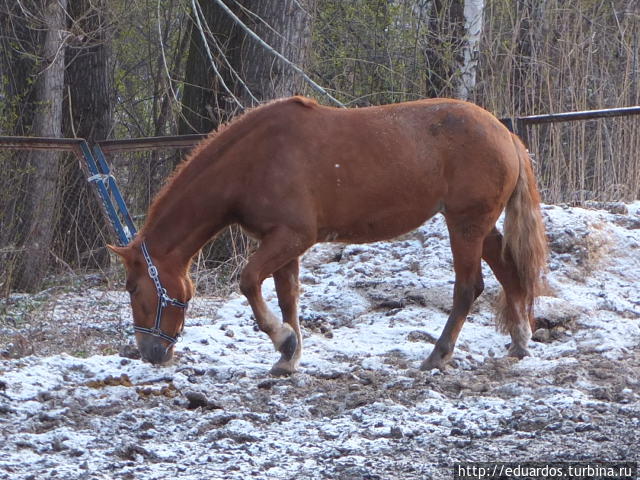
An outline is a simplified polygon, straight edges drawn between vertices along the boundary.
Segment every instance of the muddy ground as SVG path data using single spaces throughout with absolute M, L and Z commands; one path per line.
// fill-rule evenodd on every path
M 544 210 L 552 251 L 549 278 L 553 292 L 541 300 L 537 313 L 541 327 L 532 343 L 532 356 L 518 362 L 505 356 L 508 338 L 494 331 L 491 307 L 500 289 L 486 270 L 487 286 L 463 330 L 452 365 L 446 371 L 419 372 L 420 361 L 430 352 L 449 311 L 452 276 L 446 234 L 438 220 L 398 242 L 346 247 L 331 245 L 317 247 L 305 257 L 301 314 L 306 348 L 300 372 L 285 378 L 270 377 L 268 370 L 277 357 L 265 336 L 255 330 L 249 307 L 237 293 L 223 299 L 204 295 L 193 303 L 184 339 L 179 345 L 174 363 L 162 368 L 140 362 L 132 345 L 127 296 L 96 276 L 34 296 L 14 295 L 2 303 L 0 361 L 0 478 L 13 479 L 204 479 L 451 479 L 454 461 L 638 461 L 640 440 L 640 205 L 634 203 L 622 212 L 548 207 Z M 264 285 L 267 300 L 275 307 L 272 283 Z

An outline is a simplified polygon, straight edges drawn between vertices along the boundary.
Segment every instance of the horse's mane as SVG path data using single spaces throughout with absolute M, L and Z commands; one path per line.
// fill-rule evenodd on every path
M 180 163 L 166 181 L 150 205 L 145 225 L 142 230 L 156 217 L 159 211 L 163 209 L 170 200 L 173 191 L 189 181 L 192 173 L 201 171 L 217 159 L 215 152 L 220 151 L 227 145 L 244 136 L 246 132 L 254 127 L 255 123 L 262 121 L 266 117 L 274 114 L 273 110 L 288 104 L 298 104 L 308 108 L 318 105 L 316 101 L 305 97 L 296 96 L 287 98 L 274 100 L 270 102 L 250 109 L 209 133 Z M 209 150 L 207 155 L 201 155 L 205 149 Z

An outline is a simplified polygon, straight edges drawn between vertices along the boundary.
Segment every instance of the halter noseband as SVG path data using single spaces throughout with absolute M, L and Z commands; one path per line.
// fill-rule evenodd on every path
M 148 266 L 148 273 L 155 286 L 158 297 L 158 302 L 154 327 L 150 328 L 142 327 L 134 325 L 134 331 L 147 334 L 161 338 L 169 343 L 168 349 L 177 342 L 180 332 L 174 337 L 173 337 L 161 331 L 161 323 L 163 310 L 168 306 L 173 306 L 187 310 L 188 302 L 182 302 L 174 298 L 169 297 L 166 290 L 161 284 L 157 267 L 153 263 L 144 240 L 141 244 L 141 249 L 145 260 Z

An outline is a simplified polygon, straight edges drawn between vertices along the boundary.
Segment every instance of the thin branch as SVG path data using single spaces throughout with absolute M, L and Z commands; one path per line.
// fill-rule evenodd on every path
M 308 10 L 307 10 L 302 6 L 298 0 L 293 0 L 293 1 L 300 10 L 308 16 L 311 17 L 311 15 Z
M 69 113 L 69 122 L 72 132 L 72 138 L 78 138 L 74 122 L 73 121 L 74 118 L 73 113 L 73 106 L 72 101 L 71 86 L 67 84 L 67 88 L 68 94 L 67 94 Z
M 242 111 L 246 110 L 242 104 L 233 93 L 226 84 L 221 74 L 216 66 L 210 49 L 208 43 L 207 38 L 204 31 L 201 23 L 199 9 L 196 4 L 196 0 L 191 0 L 193 10 L 196 22 L 197 27 L 200 33 L 208 57 L 212 67 L 221 84 L 224 89 L 230 96 Z
M 26 18 L 38 23 L 44 23 L 42 19 L 42 18 L 36 16 L 31 13 L 28 9 L 24 7 L 20 0 L 16 0 L 17 5 L 21 8 L 20 9 Z
M 315 82 L 298 66 L 289 60 L 283 55 L 277 51 L 267 43 L 237 17 L 222 0 L 214 0 L 249 36 L 259 43 L 262 47 L 281 60 L 296 72 L 301 75 L 304 80 L 315 90 L 326 97 L 338 106 L 345 108 L 345 105 L 331 95 L 322 87 Z
M 217 41 L 208 24 L 205 21 L 205 26 L 213 44 L 214 44 L 220 55 L 223 59 L 229 70 L 235 77 L 237 81 L 244 89 L 248 94 L 252 100 L 256 105 L 260 104 L 261 102 L 251 91 L 248 86 L 243 80 L 239 74 L 232 66 L 228 60 L 221 47 Z M 200 14 L 204 17 L 201 9 Z M 199 3 L 198 6 L 200 8 Z
M 169 69 L 167 62 L 165 51 L 160 18 L 161 17 L 160 6 L 160 0 L 158 0 L 157 5 L 157 27 L 162 59 L 164 68 L 167 76 L 169 89 L 176 103 L 180 103 L 178 97 L 173 87 L 171 75 Z

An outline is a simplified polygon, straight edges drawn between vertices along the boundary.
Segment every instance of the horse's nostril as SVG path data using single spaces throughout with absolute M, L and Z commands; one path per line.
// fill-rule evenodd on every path
M 172 349 L 164 346 L 162 342 L 149 338 L 144 337 L 138 344 L 141 355 L 143 359 L 155 365 L 162 364 L 170 360 L 172 356 Z
M 156 343 L 151 350 L 151 360 L 150 358 L 151 363 L 155 364 L 164 363 L 167 352 L 167 349 L 160 343 Z

